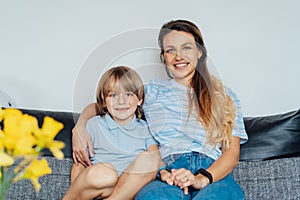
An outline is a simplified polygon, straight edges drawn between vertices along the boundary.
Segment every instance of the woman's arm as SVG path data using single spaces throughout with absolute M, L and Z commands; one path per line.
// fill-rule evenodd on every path
M 229 149 L 223 151 L 221 156 L 206 170 L 211 173 L 214 181 L 217 181 L 223 178 L 229 174 L 239 162 L 240 148 L 240 138 L 235 136 L 233 136 L 230 144 Z
M 94 154 L 94 152 L 92 142 L 90 136 L 87 132 L 86 128 L 86 124 L 88 120 L 97 114 L 96 109 L 96 103 L 91 103 L 93 104 L 90 104 L 86 107 L 84 109 L 80 115 L 77 122 L 75 126 L 72 130 L 72 138 L 73 158 L 76 165 L 78 161 L 79 162 L 85 166 L 87 166 L 91 165 L 88 154 L 87 153 L 87 148 L 91 158 Z

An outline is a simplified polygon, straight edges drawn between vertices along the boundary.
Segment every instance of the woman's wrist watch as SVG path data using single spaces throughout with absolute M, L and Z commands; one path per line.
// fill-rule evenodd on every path
M 202 174 L 204 176 L 209 179 L 209 183 L 210 185 L 213 181 L 213 178 L 211 174 L 211 173 L 206 170 L 202 168 L 201 168 L 193 175 L 197 176 L 198 174 Z

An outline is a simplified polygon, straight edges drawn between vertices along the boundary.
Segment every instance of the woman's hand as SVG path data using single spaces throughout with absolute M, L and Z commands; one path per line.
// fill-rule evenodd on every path
M 161 170 L 160 173 L 161 181 L 165 182 L 170 185 L 173 185 L 173 180 L 171 178 L 171 173 L 166 170 Z
M 184 190 L 184 194 L 188 195 L 188 187 L 191 186 L 194 188 L 199 190 L 203 188 L 209 184 L 209 179 L 200 174 L 196 176 L 195 175 L 191 173 L 192 172 L 183 168 L 180 169 L 172 169 L 170 177 L 171 181 L 172 179 L 175 186 L 176 185 L 182 189 Z
M 93 158 L 94 152 L 92 141 L 91 138 L 86 129 L 86 124 L 88 120 L 97 114 L 96 109 L 96 103 L 91 103 L 93 104 L 90 104 L 86 107 L 84 109 L 80 115 L 75 126 L 72 130 L 72 141 L 73 155 L 74 163 L 76 164 L 79 162 L 85 166 L 86 167 L 91 165 L 91 163 L 89 159 L 89 155 Z M 87 150 L 89 152 L 88 156 Z
M 87 132 L 87 131 L 84 125 L 82 128 L 82 126 L 76 125 L 72 130 L 72 138 L 73 158 L 75 164 L 77 164 L 79 162 L 86 167 L 91 165 L 91 163 L 87 151 L 87 149 L 91 157 L 93 157 L 94 150 L 90 136 Z

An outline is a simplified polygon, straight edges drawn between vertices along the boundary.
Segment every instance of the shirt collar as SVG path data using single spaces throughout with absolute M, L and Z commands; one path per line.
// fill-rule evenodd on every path
M 137 123 L 137 120 L 135 115 L 134 117 L 131 121 L 126 124 L 122 126 L 117 123 L 113 120 L 109 114 L 106 114 L 105 116 L 105 120 L 107 125 L 110 130 L 117 129 L 119 128 L 124 129 L 129 131 L 135 129 L 137 125 L 138 121 Z

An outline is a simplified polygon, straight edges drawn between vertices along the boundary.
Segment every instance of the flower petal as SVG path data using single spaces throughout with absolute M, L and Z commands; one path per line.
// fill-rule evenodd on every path
M 0 152 L 0 166 L 5 166 L 3 167 L 11 166 L 14 162 L 13 156 L 12 158 L 10 155 L 9 155 L 3 152 Z

